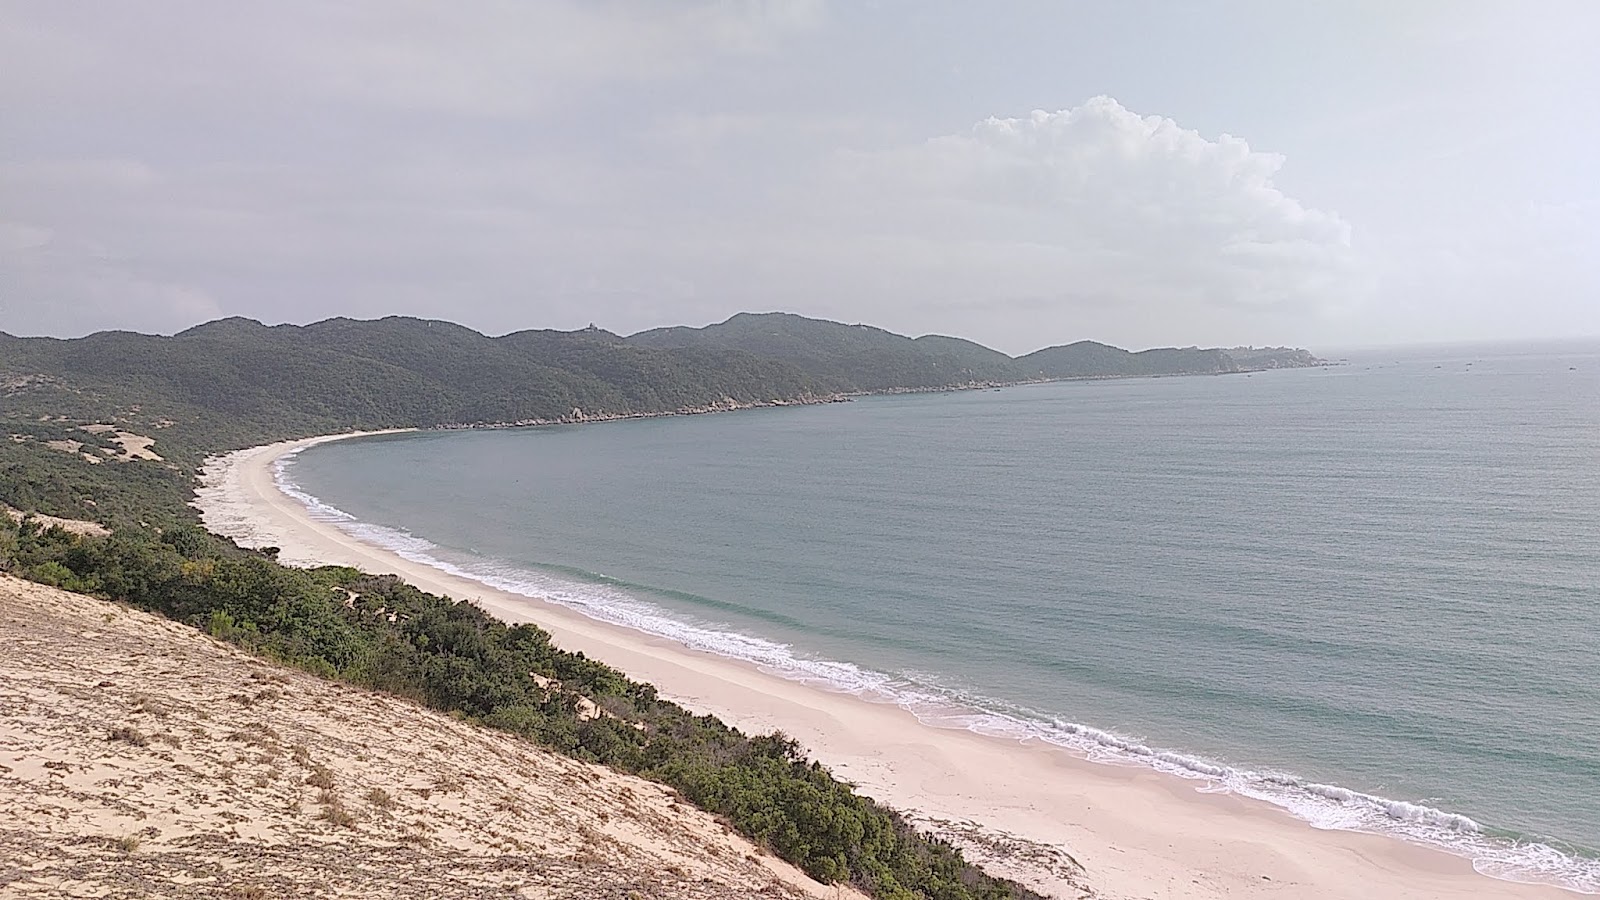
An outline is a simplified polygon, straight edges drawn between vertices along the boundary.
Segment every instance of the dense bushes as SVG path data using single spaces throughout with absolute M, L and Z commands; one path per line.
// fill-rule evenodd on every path
M 506 625 L 473 606 L 421 592 L 391 576 L 373 577 L 348 568 L 291 569 L 191 526 L 172 526 L 157 539 L 142 531 L 120 531 L 107 538 L 88 538 L 7 520 L 0 524 L 0 567 L 49 584 L 123 601 L 201 627 L 218 638 L 324 675 L 409 698 L 530 739 L 580 759 L 607 764 L 673 786 L 690 802 L 725 817 L 736 829 L 824 882 L 850 881 L 880 898 L 1030 898 L 1038 895 L 981 873 L 946 844 L 917 835 L 898 815 L 857 794 L 820 765 L 807 761 L 796 743 L 780 734 L 753 737 L 659 699 L 651 686 L 631 681 L 607 665 L 553 647 L 547 633 L 531 625 Z
M 193 519 L 193 513 L 184 505 L 192 493 L 191 476 L 162 462 L 139 460 L 91 465 L 78 456 L 43 447 L 38 441 L 18 442 L 0 437 L 0 501 L 16 508 L 72 518 L 133 525 L 144 523 L 160 525 Z M 14 424 L 0 423 L 8 429 Z

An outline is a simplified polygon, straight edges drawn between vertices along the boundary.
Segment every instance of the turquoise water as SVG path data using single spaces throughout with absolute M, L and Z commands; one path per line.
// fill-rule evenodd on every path
M 847 404 L 523 430 L 422 433 L 319 445 L 285 461 L 281 478 L 346 528 L 411 556 L 804 679 L 905 704 L 930 724 L 1053 741 L 1104 758 L 1132 760 L 1280 804 L 1319 826 L 1382 831 L 1470 854 L 1487 873 L 1600 890 L 1600 552 L 1600 348 L 1394 351 L 1333 368 L 1237 376 L 1060 383 L 989 391 L 868 398 Z

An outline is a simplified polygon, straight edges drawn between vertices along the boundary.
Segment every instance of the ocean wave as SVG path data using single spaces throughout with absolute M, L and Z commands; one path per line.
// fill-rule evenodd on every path
M 1318 828 L 1381 834 L 1440 849 L 1470 859 L 1479 873 L 1504 880 L 1552 885 L 1585 894 L 1600 894 L 1600 859 L 1568 852 L 1541 841 L 1494 834 L 1472 818 L 1433 807 L 1311 781 L 1287 773 L 1251 770 L 1168 749 L 1154 748 L 1137 739 L 941 685 L 937 676 L 925 673 L 885 674 L 844 662 L 806 656 L 786 644 L 675 615 L 614 585 L 550 574 L 489 559 L 454 562 L 441 558 L 438 545 L 404 530 L 367 523 L 303 490 L 287 473 L 299 448 L 281 455 L 272 466 L 278 490 L 300 502 L 315 520 L 333 524 L 357 539 L 390 550 L 405 559 L 503 591 L 558 604 L 598 620 L 669 639 L 690 648 L 754 664 L 766 672 L 820 688 L 899 706 L 930 727 L 964 730 L 993 738 L 1040 742 L 1063 748 L 1094 762 L 1142 766 L 1201 783 L 1201 790 L 1237 794 L 1273 804 Z
M 313 519 L 319 521 L 341 523 L 357 523 L 355 517 L 326 503 L 301 489 L 299 485 L 287 476 L 287 468 L 306 447 L 300 446 L 286 451 L 274 460 L 272 466 L 274 482 L 279 491 L 301 503 Z

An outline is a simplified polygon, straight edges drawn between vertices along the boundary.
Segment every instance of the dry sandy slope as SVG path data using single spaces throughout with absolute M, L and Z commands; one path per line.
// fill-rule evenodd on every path
M 0 897 L 71 896 L 122 897 L 433 897 L 632 898 L 859 897 L 817 885 L 655 784 L 540 750 L 515 738 L 459 722 L 400 700 L 342 686 L 248 656 L 177 623 L 105 602 L 0 575 Z

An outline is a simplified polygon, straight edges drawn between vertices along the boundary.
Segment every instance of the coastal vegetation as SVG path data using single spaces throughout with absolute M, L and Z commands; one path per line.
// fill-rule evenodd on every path
M 1036 894 L 990 876 L 830 774 L 783 734 L 752 736 L 658 698 L 654 689 L 584 656 L 562 651 L 538 627 L 500 623 L 476 607 L 422 592 L 397 580 L 341 568 L 301 569 L 278 565 L 271 551 L 247 551 L 198 527 L 189 503 L 202 460 L 215 453 L 284 439 L 355 430 L 557 423 L 822 402 L 861 392 L 941 389 L 1057 378 L 1218 373 L 1321 362 L 1302 351 L 1250 350 L 1244 365 L 1226 350 L 1126 351 L 1087 341 L 1015 358 L 968 341 L 936 335 L 913 339 L 878 329 L 780 314 L 743 314 L 706 329 L 659 329 L 625 338 L 600 330 L 523 332 L 492 338 L 451 323 L 403 318 L 270 326 L 245 319 L 223 319 L 168 337 L 111 331 L 69 340 L 0 336 L 0 505 L 0 571 L 152 610 L 263 655 L 363 687 L 395 694 L 569 754 L 659 781 L 821 881 L 853 883 L 879 898 L 1029 898 Z M 46 527 L 24 513 L 88 520 L 110 526 L 109 535 Z
M 642 332 L 625 339 L 630 343 L 660 349 L 731 349 L 790 364 L 820 384 L 842 391 L 884 391 L 940 388 L 973 383 L 1009 383 L 1052 379 L 1224 374 L 1267 368 L 1316 365 L 1321 362 L 1309 353 L 1285 348 L 1238 349 L 1162 348 L 1133 352 L 1090 340 L 1050 347 L 1016 358 L 968 340 L 940 335 L 928 335 L 914 339 L 866 325 L 845 325 L 785 313 L 743 314 L 704 328 L 671 327 Z
M 45 584 L 120 601 L 185 622 L 256 653 L 321 675 L 406 698 L 523 737 L 581 760 L 600 763 L 672 786 L 691 803 L 725 818 L 731 826 L 823 883 L 848 882 L 879 898 L 957 900 L 1038 897 L 1021 886 L 988 876 L 944 842 L 923 836 L 894 812 L 854 792 L 782 734 L 748 736 L 710 716 L 696 716 L 602 663 L 557 648 L 539 627 L 501 623 L 476 606 L 425 593 L 391 576 L 372 576 L 347 568 L 299 569 L 278 565 L 269 553 L 250 552 L 194 526 L 174 526 L 155 534 L 127 528 L 104 537 L 87 536 L 0 518 L 0 568 Z M 116 740 L 143 739 L 131 729 Z

